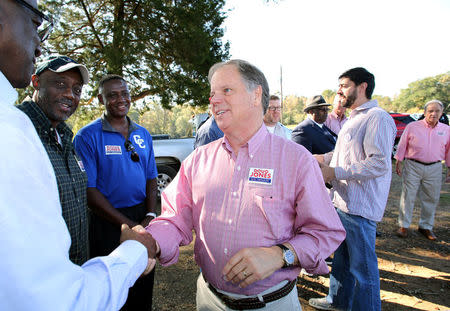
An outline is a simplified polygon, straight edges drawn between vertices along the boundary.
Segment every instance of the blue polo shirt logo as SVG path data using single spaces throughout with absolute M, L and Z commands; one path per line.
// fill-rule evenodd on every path
M 117 145 L 105 145 L 105 149 L 106 155 L 118 155 L 122 154 L 121 146 Z
M 142 149 L 145 149 L 146 147 L 146 145 L 144 143 L 144 139 L 141 138 L 140 135 L 133 135 L 134 142 Z

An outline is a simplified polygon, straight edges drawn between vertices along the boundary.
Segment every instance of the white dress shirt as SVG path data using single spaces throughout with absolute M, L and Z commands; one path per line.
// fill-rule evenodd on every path
M 17 93 L 0 71 L 0 243 L 0 310 L 117 310 L 124 304 L 129 289 L 144 270 L 147 263 L 147 249 L 137 241 L 127 241 L 118 247 L 111 255 L 90 260 L 81 267 L 72 263 L 69 259 L 70 236 L 62 216 L 56 180 L 52 165 L 32 123 L 27 116 L 13 105 L 17 97 Z
M 293 139 L 292 138 L 292 130 L 291 130 L 279 122 L 277 122 L 275 126 L 271 127 L 270 127 L 266 125 L 266 127 L 270 133 L 271 133 L 289 140 Z

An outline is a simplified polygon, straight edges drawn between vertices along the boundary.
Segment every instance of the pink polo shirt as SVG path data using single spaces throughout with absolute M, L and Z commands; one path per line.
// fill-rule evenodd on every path
M 179 255 L 179 245 L 187 245 L 193 240 L 192 229 L 196 234 L 196 238 L 194 251 L 196 261 L 209 283 L 215 287 L 225 291 L 247 295 L 255 295 L 285 280 L 293 280 L 299 275 L 300 267 L 280 269 L 270 276 L 243 289 L 223 280 L 221 271 L 230 258 L 241 249 L 251 247 L 268 247 L 288 241 L 294 248 L 298 256 L 301 266 L 311 273 L 327 274 L 329 270 L 324 261 L 339 245 L 345 237 L 345 232 L 326 191 L 318 164 L 304 147 L 293 142 L 269 133 L 264 124 L 246 144 L 241 147 L 238 154 L 234 153 L 226 138 L 222 138 L 212 143 L 198 148 L 182 163 L 179 173 L 162 194 L 162 214 L 146 228 L 159 243 L 161 248 L 160 263 L 165 266 L 175 263 Z
M 438 122 L 436 126 L 434 127 L 429 126 L 425 120 L 419 120 L 408 124 L 405 129 L 398 144 L 398 148 L 395 157 L 397 160 L 402 161 L 406 158 L 414 159 L 426 163 L 428 163 L 445 160 L 447 167 L 450 166 L 450 128 L 448 125 Z
M 344 114 L 343 118 L 339 118 L 337 114 L 333 111 L 330 114 L 329 112 L 327 119 L 324 124 L 329 128 L 337 135 L 338 135 L 344 124 L 347 120 L 348 119 Z

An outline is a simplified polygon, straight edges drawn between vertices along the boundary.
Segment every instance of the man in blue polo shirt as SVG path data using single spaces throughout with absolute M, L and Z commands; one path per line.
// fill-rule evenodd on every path
M 136 124 L 127 117 L 131 102 L 131 98 L 126 81 L 119 75 L 106 75 L 99 83 L 98 101 L 105 106 L 105 111 L 101 118 L 97 119 L 80 130 L 73 141 L 77 152 L 81 157 L 88 177 L 87 190 L 88 205 L 91 211 L 90 240 L 90 257 L 107 255 L 119 245 L 121 223 L 125 223 L 131 227 L 140 224 L 145 227 L 155 216 L 157 185 L 156 181 L 157 173 L 152 143 L 152 137 L 146 129 Z M 154 271 L 148 275 L 138 280 L 130 290 L 127 301 L 122 310 L 151 310 Z

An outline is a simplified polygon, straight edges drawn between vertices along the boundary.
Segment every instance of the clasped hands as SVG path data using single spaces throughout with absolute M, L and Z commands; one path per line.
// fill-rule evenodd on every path
M 313 155 L 313 156 L 317 161 L 321 170 L 323 178 L 325 183 L 328 183 L 336 178 L 335 173 L 335 171 L 333 167 L 331 167 L 324 163 L 324 156 L 322 155 Z
M 120 243 L 121 243 L 127 240 L 135 240 L 143 244 L 147 248 L 148 256 L 148 263 L 143 275 L 146 275 L 152 271 L 156 264 L 156 260 L 157 246 L 156 242 L 150 233 L 148 233 L 142 225 L 136 225 L 131 230 L 127 224 L 122 224 L 121 229 Z

